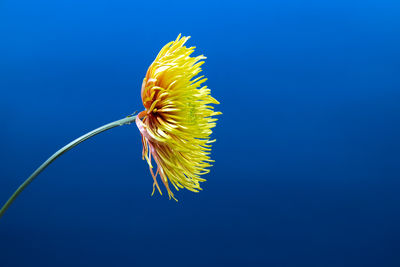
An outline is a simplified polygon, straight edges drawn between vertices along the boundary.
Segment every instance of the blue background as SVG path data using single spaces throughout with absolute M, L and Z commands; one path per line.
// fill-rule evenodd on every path
M 204 69 L 212 95 L 222 103 L 218 107 L 223 113 L 213 136 L 218 139 L 212 153 L 216 162 L 200 194 L 180 190 L 176 195 L 181 202 L 169 201 L 165 195 L 150 197 L 152 182 L 146 162 L 141 160 L 141 143 L 136 125 L 120 127 L 91 139 L 63 156 L 47 169 L 19 198 L 0 221 L 0 266 L 319 266 L 400 266 L 400 90 L 400 5 L 398 1 L 200 1 L 4 1 L 0 2 L 0 147 L 0 202 L 4 201 L 29 174 L 59 147 L 90 130 L 143 108 L 140 99 L 140 86 L 147 68 L 163 45 L 181 33 L 193 36 L 188 44 L 197 46 L 196 53 L 208 56 Z

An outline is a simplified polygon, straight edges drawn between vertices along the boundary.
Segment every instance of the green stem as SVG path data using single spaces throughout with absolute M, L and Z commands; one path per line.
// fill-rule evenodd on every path
M 17 189 L 0 210 L 0 219 L 4 214 L 5 212 L 22 191 L 47 167 L 57 158 L 63 154 L 77 145 L 90 138 L 98 134 L 113 128 L 127 124 L 129 124 L 135 121 L 136 116 L 129 116 L 129 117 L 112 122 L 98 128 L 76 139 L 60 149 L 44 162 L 40 167 L 36 169 L 28 179 L 26 179 L 24 183 Z

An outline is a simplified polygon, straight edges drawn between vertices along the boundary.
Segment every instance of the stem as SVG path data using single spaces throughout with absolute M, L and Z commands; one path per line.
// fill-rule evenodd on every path
M 38 168 L 34 171 L 28 179 L 26 179 L 24 183 L 19 186 L 19 187 L 8 200 L 0 210 L 0 219 L 4 214 L 5 212 L 22 191 L 47 167 L 57 158 L 63 154 L 77 145 L 90 138 L 98 134 L 113 128 L 134 122 L 137 116 L 129 116 L 129 117 L 112 122 L 107 124 L 87 133 L 71 142 L 56 152 L 50 157 Z

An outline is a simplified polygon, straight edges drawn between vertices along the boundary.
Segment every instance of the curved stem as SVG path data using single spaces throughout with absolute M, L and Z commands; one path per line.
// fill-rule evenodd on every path
M 112 122 L 98 128 L 76 139 L 60 149 L 56 152 L 50 157 L 39 167 L 34 171 L 28 179 L 26 179 L 24 183 L 19 186 L 19 187 L 8 200 L 0 210 L 0 219 L 4 214 L 5 212 L 22 191 L 47 167 L 57 158 L 63 154 L 77 145 L 90 138 L 98 134 L 113 128 L 127 124 L 129 124 L 135 121 L 136 116 L 129 116 L 129 117 Z

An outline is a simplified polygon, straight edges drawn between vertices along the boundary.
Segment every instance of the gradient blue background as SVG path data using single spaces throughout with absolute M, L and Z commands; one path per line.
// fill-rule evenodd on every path
M 141 143 L 136 125 L 120 127 L 94 138 L 61 157 L 25 191 L 0 221 L 0 266 L 317 266 L 400 266 L 400 75 L 400 5 L 398 1 L 184 1 L 4 1 L 0 2 L 0 163 L 0 202 L 4 201 L 31 172 L 58 148 L 87 131 L 141 109 L 140 86 L 147 68 L 163 45 L 181 33 L 193 36 L 189 43 L 208 57 L 204 71 L 213 94 L 222 104 L 217 108 L 223 112 L 214 134 L 217 140 L 212 153 L 216 162 L 201 193 L 177 192 L 179 203 L 158 195 L 151 197 L 152 181 L 146 162 L 141 160 Z

